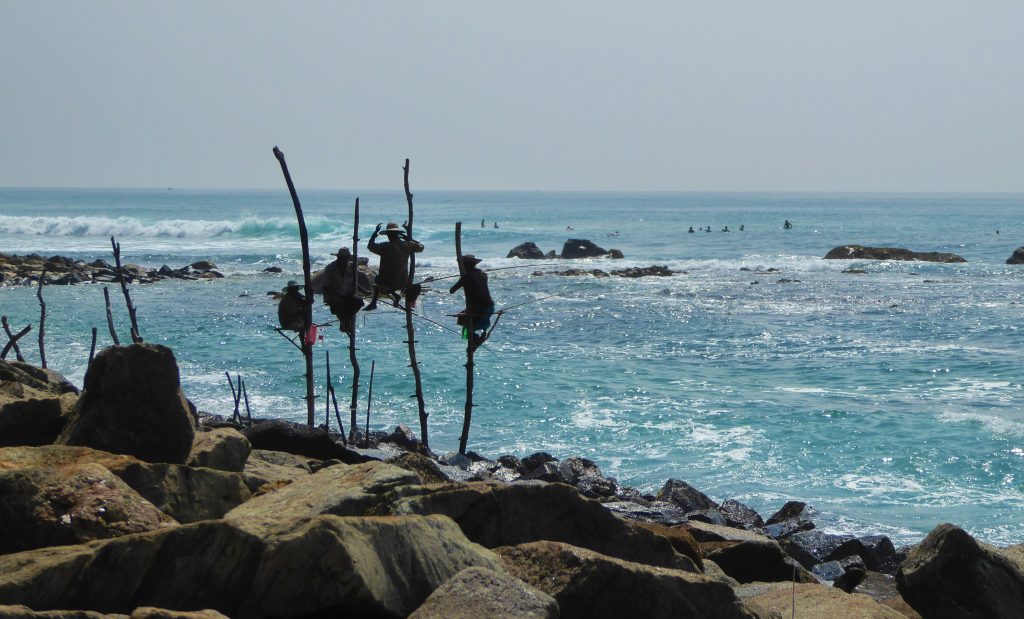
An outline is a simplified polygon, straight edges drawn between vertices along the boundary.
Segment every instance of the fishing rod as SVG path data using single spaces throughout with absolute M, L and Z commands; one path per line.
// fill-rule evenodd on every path
M 561 293 L 557 293 L 526 301 L 505 307 L 497 311 L 496 313 L 500 314 L 514 308 L 555 297 L 560 297 Z
M 542 266 L 538 267 L 537 265 L 516 265 L 514 266 L 500 267 L 488 269 L 479 269 L 485 272 L 499 271 L 513 269 L 533 268 L 537 269 L 554 268 L 556 267 L 554 265 Z M 447 276 L 435 277 L 429 276 L 420 282 L 420 284 L 443 280 L 452 278 L 461 277 L 460 273 Z

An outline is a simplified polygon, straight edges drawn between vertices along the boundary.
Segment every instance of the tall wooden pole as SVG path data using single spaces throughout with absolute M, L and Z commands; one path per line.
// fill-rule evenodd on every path
M 474 316 L 467 316 L 468 325 L 466 328 L 468 332 L 466 354 L 466 397 L 464 411 L 464 421 L 459 443 L 459 453 L 465 455 L 467 448 L 469 431 L 471 423 L 473 407 L 474 371 L 474 356 L 476 348 L 475 335 L 473 320 Z M 465 276 L 465 269 L 462 258 L 461 237 L 462 222 L 457 222 L 455 230 L 455 246 L 457 262 L 461 278 Z M 463 291 L 468 290 L 463 279 Z
M 303 260 L 303 267 L 305 298 L 303 322 L 304 326 L 301 336 L 301 349 L 305 359 L 305 364 L 307 419 L 308 426 L 313 427 L 315 423 L 313 373 L 313 342 L 309 342 L 310 328 L 313 323 L 312 318 L 313 288 L 311 283 L 310 264 L 307 229 L 305 224 L 300 202 L 288 169 L 283 152 L 276 145 L 272 151 L 279 162 L 291 196 L 298 223 Z
M 46 315 L 46 304 L 43 298 L 42 289 L 46 273 L 45 267 L 39 277 L 37 292 L 37 296 L 40 307 L 40 316 L 38 338 L 38 343 L 41 363 L 41 367 L 47 369 L 47 363 L 44 344 L 44 335 Z
M 406 288 L 405 308 L 407 339 L 410 363 L 414 377 L 415 385 L 415 396 L 417 400 L 421 434 L 421 443 L 424 448 L 429 448 L 428 419 L 428 413 L 426 412 L 420 371 L 415 348 L 415 331 L 413 321 L 413 309 L 408 297 L 408 293 L 414 282 L 416 259 L 416 252 L 411 250 L 408 277 Z M 404 167 L 404 188 L 407 200 L 408 210 L 408 218 L 405 226 L 410 242 L 413 242 L 413 195 L 410 191 L 409 179 L 410 163 L 407 157 Z
M 354 315 L 349 334 L 349 354 L 353 372 L 350 406 L 350 439 L 355 442 L 357 427 L 357 417 L 358 395 L 360 376 L 360 368 L 356 352 L 356 319 Z M 358 233 L 360 212 L 359 207 L 359 200 L 358 196 L 355 200 L 352 240 L 351 282 L 353 299 L 358 296 L 358 284 L 359 276 L 358 253 L 359 240 Z

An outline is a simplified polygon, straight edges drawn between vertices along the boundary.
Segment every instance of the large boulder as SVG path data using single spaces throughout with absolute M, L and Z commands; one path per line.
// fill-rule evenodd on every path
M 62 376 L 52 370 L 42 369 L 25 363 L 0 361 L 0 446 L 41 445 L 53 443 L 59 436 L 78 400 L 78 390 Z
M 107 469 L 97 463 L 81 463 L 63 467 L 47 467 L 0 470 L 0 554 L 45 547 L 67 545 L 175 526 L 176 522 L 142 497 Z
M 913 549 L 896 574 L 898 588 L 906 602 L 927 619 L 931 617 L 990 618 L 1021 617 L 1024 607 L 1024 573 L 1020 559 L 1013 551 L 1005 552 L 980 544 L 966 532 L 953 524 L 940 524 L 932 530 L 920 544 Z
M 113 347 L 103 350 L 94 358 L 85 375 L 84 389 L 74 413 L 59 439 L 61 444 L 86 446 L 110 452 L 131 455 L 148 462 L 186 463 L 194 438 L 193 419 L 180 385 L 178 368 L 173 353 L 164 346 L 148 344 L 133 344 L 125 347 Z
M 648 530 L 636 527 L 615 516 L 596 501 L 582 497 L 570 485 L 537 483 L 495 484 L 472 482 L 464 484 L 423 488 L 424 493 L 397 498 L 391 506 L 394 514 L 444 514 L 456 521 L 470 540 L 489 548 L 521 544 L 541 540 L 558 541 L 589 549 L 609 556 L 656 566 L 695 572 L 700 570 L 691 559 L 676 552 L 669 540 Z
M 906 619 L 906 616 L 866 595 L 857 594 L 851 595 L 832 587 L 817 584 L 803 583 L 798 584 L 786 583 L 754 583 L 744 585 L 736 589 L 736 593 L 748 608 L 762 617 L 788 617 L 792 614 L 798 617 L 832 617 L 846 619 Z
M 559 619 L 559 609 L 557 601 L 549 595 L 513 577 L 480 567 L 471 567 L 460 572 L 433 592 L 427 599 L 408 619 Z
M 666 481 L 656 496 L 656 500 L 670 502 L 678 506 L 685 512 L 697 510 L 718 509 L 718 504 L 701 492 L 684 481 L 672 478 Z
M 114 616 L 91 611 L 71 610 L 36 611 L 23 605 L 0 605 L 0 617 L 7 619 L 124 619 L 125 615 L 118 615 Z
M 445 517 L 355 518 L 320 516 L 307 521 L 294 522 L 264 538 L 250 533 L 240 523 L 224 520 L 208 521 L 82 545 L 30 551 L 0 556 L 0 604 L 22 604 L 37 610 L 79 608 L 109 613 L 126 613 L 143 605 L 182 610 L 209 608 L 233 617 L 329 616 L 339 614 L 380 617 L 405 617 L 418 607 L 436 588 L 466 567 L 481 566 L 500 573 L 506 571 L 496 554 L 468 541 L 453 522 Z
M 322 463 L 318 460 L 313 460 L 284 452 L 254 449 L 250 453 L 242 473 L 246 485 L 253 494 L 259 493 L 286 485 L 298 479 L 306 477 L 312 473 L 311 463 Z
M 781 581 L 818 582 L 815 578 L 784 553 L 778 543 L 773 540 L 766 539 L 757 541 L 751 540 L 736 542 L 709 542 L 702 545 L 704 556 L 715 563 L 729 576 L 743 584 L 756 581 L 769 582 Z
M 568 239 L 564 244 L 560 258 L 567 259 L 602 257 L 607 255 L 608 251 L 598 246 L 589 240 L 581 239 Z
M 253 449 L 279 451 L 321 460 L 339 460 L 347 464 L 357 464 L 371 459 L 347 448 L 333 439 L 326 430 L 275 419 L 261 421 L 244 430 L 243 434 L 248 438 Z
M 249 526 L 269 530 L 280 527 L 282 522 L 312 518 L 318 515 L 361 516 L 371 512 L 380 513 L 386 511 L 385 503 L 390 492 L 400 487 L 419 483 L 420 479 L 416 473 L 389 464 L 374 461 L 356 465 L 339 464 L 295 480 L 287 485 L 252 499 L 236 507 L 225 515 L 226 519 L 245 522 Z
M 1006 264 L 1024 264 L 1024 246 L 1023 246 L 1016 249 L 1006 261 Z
M 545 258 L 545 254 L 541 251 L 535 243 L 531 242 L 524 242 L 510 250 L 505 258 L 536 259 L 541 259 Z
M 251 450 L 251 445 L 246 437 L 238 431 L 232 428 L 218 428 L 196 433 L 192 448 L 187 462 L 189 466 L 210 468 L 227 471 L 240 472 L 244 469 Z
M 239 474 L 204 468 L 195 468 L 174 464 L 144 462 L 130 456 L 105 452 L 83 447 L 48 445 L 49 446 L 0 448 L 0 471 L 39 468 L 58 468 L 87 463 L 97 463 L 113 473 L 144 498 L 166 514 L 183 523 L 220 517 L 232 508 L 249 499 L 251 495 Z
M 936 252 L 916 252 L 903 248 L 869 247 L 858 245 L 846 245 L 834 248 L 825 255 L 824 259 L 858 259 L 881 260 L 912 261 L 921 261 L 947 263 L 962 263 L 967 261 L 960 256 L 952 253 Z
M 540 541 L 497 549 L 510 573 L 556 599 L 563 619 L 641 617 L 648 618 L 751 619 L 756 616 L 748 611 L 736 597 L 729 585 L 706 576 L 678 570 L 659 568 L 609 557 L 589 550 L 558 542 Z

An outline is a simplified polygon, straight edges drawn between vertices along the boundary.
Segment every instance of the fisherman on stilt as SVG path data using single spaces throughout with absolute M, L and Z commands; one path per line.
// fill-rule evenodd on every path
M 357 270 L 352 263 L 352 256 L 350 250 L 346 247 L 341 247 L 334 255 L 337 259 L 325 268 L 322 292 L 325 304 L 329 306 L 331 313 L 338 318 L 340 329 L 343 333 L 351 334 L 354 326 L 356 313 L 363 307 L 364 301 L 356 295 Z
M 425 249 L 422 244 L 408 237 L 406 231 L 394 222 L 389 222 L 383 232 L 388 238 L 388 242 L 377 243 L 376 240 L 381 231 L 382 224 L 378 224 L 370 238 L 367 247 L 369 251 L 380 256 L 380 264 L 371 302 L 364 311 L 376 310 L 378 297 L 383 293 L 391 297 L 396 308 L 401 297 L 405 294 L 407 303 L 410 308 L 414 307 L 420 291 L 419 285 L 415 284 L 407 289 L 410 257 L 413 252 L 421 252 Z
M 278 312 L 279 323 L 282 330 L 293 331 L 300 333 L 305 333 L 307 329 L 304 318 L 304 309 L 307 301 L 303 294 L 299 292 L 301 285 L 291 279 L 283 290 L 284 294 L 279 301 Z
M 490 295 L 487 274 L 476 266 L 482 261 L 471 254 L 462 255 L 463 274 L 450 289 L 450 295 L 465 287 L 466 307 L 458 316 L 458 324 L 462 326 L 464 338 L 467 337 L 470 329 L 474 332 L 475 341 L 482 343 L 491 324 L 491 318 L 495 312 L 495 305 Z

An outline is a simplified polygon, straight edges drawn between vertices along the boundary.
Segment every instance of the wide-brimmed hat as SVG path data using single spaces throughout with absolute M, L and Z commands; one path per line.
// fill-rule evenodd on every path
M 302 286 L 294 280 L 289 280 L 286 285 L 284 289 L 285 290 L 287 290 L 295 288 L 299 288 Z
M 482 260 L 477 258 L 472 254 L 466 254 L 462 256 L 462 261 L 464 265 L 474 265 L 479 264 Z
M 346 247 L 342 247 L 335 253 L 331 253 L 331 255 L 339 257 L 351 257 L 351 251 Z
M 384 233 L 389 235 L 392 234 L 405 234 L 406 230 L 394 222 L 389 222 L 385 228 Z

